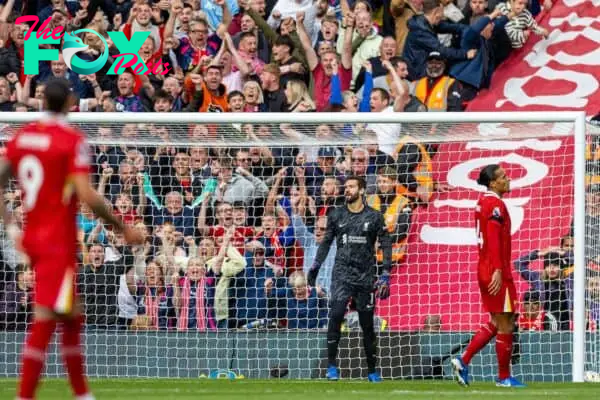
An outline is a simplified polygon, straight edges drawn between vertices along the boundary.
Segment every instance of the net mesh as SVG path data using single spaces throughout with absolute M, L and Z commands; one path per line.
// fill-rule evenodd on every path
M 85 341 L 88 373 L 93 376 L 168 377 L 224 376 L 314 378 L 324 377 L 326 365 L 326 330 L 334 248 L 319 274 L 316 289 L 307 288 L 303 274 L 313 261 L 328 213 L 343 203 L 343 181 L 349 174 L 364 176 L 367 183 L 366 203 L 383 211 L 395 245 L 390 299 L 377 302 L 375 324 L 378 334 L 379 364 L 384 378 L 449 378 L 448 357 L 461 352 L 471 335 L 488 317 L 481 306 L 476 277 L 476 242 L 473 219 L 474 206 L 483 189 L 474 182 L 481 166 L 501 162 L 512 179 L 512 192 L 505 198 L 512 218 L 513 254 L 520 306 L 513 371 L 525 380 L 566 381 L 571 380 L 572 309 L 573 123 L 300 124 L 291 119 L 287 124 L 123 124 L 118 121 L 78 125 L 88 136 L 92 151 L 94 185 L 124 220 L 147 232 L 146 245 L 135 248 L 124 247 L 122 238 L 82 206 L 78 218 L 81 265 L 77 284 L 86 317 Z M 16 376 L 25 329 L 31 318 L 31 275 L 6 237 L 2 237 L 3 276 L 0 280 L 0 376 Z M 600 179 L 598 135 L 588 134 L 588 210 L 586 218 L 587 293 L 586 298 L 588 326 L 586 372 L 600 372 L 600 340 L 596 329 L 600 318 L 600 281 L 597 207 Z M 365 377 L 367 372 L 357 314 L 350 303 L 345 319 L 339 357 L 342 377 Z M 475 380 L 493 379 L 496 369 L 492 345 L 473 361 L 471 372 Z M 18 219 L 22 214 L 20 191 L 13 182 L 3 197 Z M 62 374 L 58 349 L 52 345 L 47 374 Z M 235 227 L 223 262 L 215 262 L 229 226 Z M 4 141 L 21 125 L 12 123 L 1 126 Z

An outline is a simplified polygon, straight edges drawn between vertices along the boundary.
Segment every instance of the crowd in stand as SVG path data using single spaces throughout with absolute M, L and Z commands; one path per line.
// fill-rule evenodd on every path
M 159 1 L 101 0 L 4 0 L 0 14 L 0 111 L 43 111 L 42 94 L 45 81 L 53 77 L 66 77 L 80 100 L 74 111 L 115 112 L 399 112 L 462 111 L 480 89 L 488 87 L 494 70 L 511 52 L 522 47 L 531 34 L 549 35 L 532 17 L 552 6 L 551 1 L 419 0 L 364 1 L 330 0 L 163 0 Z M 292 125 L 247 125 L 239 127 L 238 138 L 250 145 L 242 147 L 206 147 L 202 143 L 220 136 L 219 128 L 199 124 L 189 128 L 189 140 L 199 145 L 178 147 L 169 142 L 170 132 L 166 125 L 98 125 L 94 136 L 108 143 L 117 136 L 131 140 L 131 145 L 94 145 L 94 177 L 97 187 L 123 219 L 139 228 L 148 237 L 145 246 L 128 249 L 120 236 L 97 220 L 83 205 L 78 216 L 81 268 L 77 281 L 89 329 L 141 329 L 206 330 L 276 326 L 294 329 L 324 328 L 335 247 L 323 265 L 315 289 L 307 285 L 305 275 L 326 232 L 328 212 L 343 203 L 343 182 L 347 175 L 363 176 L 367 183 L 367 203 L 385 214 L 387 227 L 394 239 L 394 262 L 400 265 L 410 244 L 408 235 L 412 214 L 427 203 L 434 192 L 447 190 L 447 186 L 430 178 L 436 146 L 420 144 L 395 125 L 354 126 L 321 124 L 300 129 Z M 100 72 L 79 76 L 67 67 L 61 53 L 56 61 L 40 61 L 38 76 L 24 74 L 24 37 L 30 25 L 14 23 L 19 15 L 37 15 L 41 23 L 49 18 L 49 29 L 64 25 L 68 31 L 91 28 L 105 39 L 89 32 L 79 35 L 88 48 L 76 55 L 89 62 L 108 49 L 111 56 Z M 31 313 L 32 272 L 6 237 L 1 240 L 3 256 L 0 283 L 0 329 L 23 329 Z M 106 33 L 121 30 L 129 40 L 135 32 L 150 32 L 139 51 L 142 61 L 159 74 L 137 75 L 129 68 L 118 75 L 107 74 L 119 51 Z M 548 250 L 535 252 L 516 262 L 521 274 L 533 283 L 526 304 L 552 299 L 547 283 L 555 275 L 531 273 L 527 263 L 542 256 L 550 266 L 569 259 L 565 248 L 559 253 Z M 366 145 L 351 147 L 281 147 L 260 145 L 264 138 L 324 139 L 355 134 Z M 5 192 L 4 199 L 18 220 L 23 221 L 18 188 Z M 158 146 L 134 146 L 136 137 L 156 137 L 166 144 Z M 549 306 L 543 306 L 559 325 L 570 319 Z M 528 326 L 539 326 L 533 305 Z

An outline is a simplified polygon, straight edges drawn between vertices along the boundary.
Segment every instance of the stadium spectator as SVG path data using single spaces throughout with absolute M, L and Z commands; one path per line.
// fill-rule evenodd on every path
M 496 37 L 503 35 L 497 31 L 501 31 L 508 20 L 504 17 L 498 18 L 501 14 L 497 8 L 488 16 L 482 16 L 466 29 L 461 37 L 461 49 L 478 49 L 476 56 L 470 60 L 457 63 L 450 68 L 449 74 L 464 84 L 469 88 L 472 88 L 470 96 L 465 96 L 467 101 L 475 97 L 478 90 L 489 87 L 492 75 L 496 64 L 494 48 L 502 45 Z
M 298 240 L 304 251 L 303 258 L 303 269 L 304 273 L 308 273 L 308 271 L 313 264 L 319 244 L 322 242 L 327 228 L 327 216 L 321 216 L 317 217 L 314 228 L 314 233 L 310 231 L 305 219 L 306 209 L 311 206 L 308 204 L 311 200 L 305 193 L 301 193 L 297 202 L 292 201 L 291 206 L 292 210 L 291 217 L 291 224 Z M 334 263 L 336 244 L 332 243 L 332 248 L 325 260 L 317 277 L 316 283 L 328 293 L 331 283 L 331 273 Z
M 430 150 L 424 145 L 415 140 L 409 136 L 405 136 L 396 147 L 392 156 L 396 159 L 396 169 L 398 173 L 398 184 L 397 192 L 410 198 L 417 203 L 428 203 L 435 189 L 439 184 L 436 184 L 431 176 L 432 167 Z
M 415 83 L 415 96 L 427 107 L 428 111 L 433 112 L 447 111 L 454 112 L 464 110 L 463 99 L 463 89 L 460 83 L 448 75 L 447 65 L 447 61 L 441 53 L 437 52 L 432 52 L 427 56 L 425 68 L 426 74 Z M 469 74 L 469 79 L 473 79 Z
M 295 272 L 288 277 L 288 287 L 273 290 L 274 281 L 271 277 L 265 280 L 265 290 L 268 296 L 285 299 L 286 301 L 286 312 L 285 317 L 288 329 L 322 329 L 327 327 L 327 318 L 326 293 L 319 287 L 309 287 L 303 272 Z
M 339 73 L 342 91 L 349 89 L 352 78 L 353 65 L 352 52 L 352 38 L 354 19 L 348 18 L 346 27 L 347 33 L 343 42 L 341 56 L 339 57 L 333 49 L 327 52 L 323 52 L 317 56 L 309 37 L 302 24 L 303 18 L 302 13 L 297 16 L 299 23 L 298 35 L 305 53 L 308 65 L 311 72 L 314 85 L 313 92 L 317 111 L 323 111 L 328 107 L 332 89 L 332 76 Z
M 531 284 L 532 288 L 539 296 L 545 311 L 552 314 L 556 318 L 559 330 L 570 330 L 570 305 L 572 300 L 573 278 L 567 268 L 573 264 L 569 259 L 573 257 L 572 253 L 568 253 L 550 248 L 542 250 L 536 250 L 520 258 L 514 262 L 515 269 L 521 274 L 521 276 Z M 533 270 L 529 267 L 530 263 L 539 259 L 543 259 L 543 269 L 541 272 Z
M 438 0 L 424 0 L 423 5 L 423 15 L 415 15 L 409 20 L 407 24 L 409 31 L 403 52 L 403 58 L 407 61 L 409 74 L 407 79 L 414 81 L 426 76 L 425 66 L 427 58 L 431 52 L 437 52 L 446 60 L 450 63 L 474 58 L 477 52 L 474 48 L 467 51 L 443 46 L 439 41 L 437 37 L 437 33 L 442 33 L 461 34 L 464 28 L 460 25 L 443 21 L 443 9 Z
M 503 15 L 507 16 L 509 20 L 505 25 L 505 29 L 513 48 L 521 48 L 527 41 L 531 33 L 532 32 L 547 39 L 549 32 L 544 28 L 539 26 L 528 9 L 527 8 L 527 0 L 508 0 L 510 1 L 500 3 L 495 7 Z
M 392 260 L 396 265 L 403 260 L 405 256 L 412 213 L 410 199 L 396 192 L 397 173 L 392 167 L 384 166 L 378 170 L 376 187 L 376 193 L 367 196 L 367 204 L 371 207 L 383 213 L 386 228 L 389 233 L 392 240 Z M 377 253 L 377 260 L 380 264 L 383 260 L 383 255 L 380 248 Z
M 488 12 L 488 0 L 469 0 L 466 4 L 462 11 L 464 18 L 461 22 L 466 25 L 471 25 L 473 24 L 482 17 Z
M 165 272 L 156 262 L 150 262 L 145 270 L 145 281 L 137 287 L 138 318 L 136 318 L 134 327 L 138 329 L 157 329 L 164 330 L 176 328 L 176 310 L 173 301 L 174 290 L 172 284 L 165 285 Z
M 517 325 L 520 331 L 558 331 L 558 323 L 555 317 L 551 313 L 544 310 L 541 303 L 539 293 L 535 291 L 528 291 L 523 295 L 522 310 L 517 321 Z
M 124 254 L 118 262 L 105 262 L 105 248 L 99 244 L 93 244 L 88 247 L 88 262 L 78 274 L 77 279 L 78 291 L 81 295 L 86 320 L 86 324 L 89 329 L 115 329 L 117 325 L 118 311 L 118 301 L 117 297 L 120 285 L 120 276 L 126 273 L 126 265 L 131 265 L 132 261 L 129 253 Z
M 406 38 L 408 34 L 408 28 L 407 23 L 413 16 L 422 12 L 423 4 L 423 0 L 391 0 L 390 5 L 390 15 L 394 18 L 395 32 L 395 37 L 397 48 L 397 53 L 402 55 L 405 44 Z
M 209 286 L 213 285 L 213 278 L 208 278 L 204 259 L 196 257 L 190 257 L 187 264 L 184 277 L 181 277 L 180 271 L 176 271 L 171 277 L 171 283 L 174 289 L 173 302 L 177 312 L 177 329 L 180 331 L 195 330 L 203 332 L 207 330 L 214 330 L 216 327 L 212 308 L 208 296 Z
M 378 78 L 388 75 L 388 69 L 383 64 L 384 61 L 391 61 L 397 57 L 397 48 L 395 38 L 387 35 L 381 42 L 378 56 L 372 57 L 363 63 L 359 72 L 356 78 L 356 81 L 354 86 L 355 90 L 358 90 L 357 94 L 360 98 L 364 97 L 359 94 L 365 80 L 364 74 L 365 72 L 365 66 L 367 62 L 370 64 L 372 70 L 371 74 L 376 85 L 380 80 Z M 407 73 L 401 73 L 400 78 L 405 79 L 408 73 L 405 62 L 402 62 L 403 66 L 403 70 Z M 389 87 L 375 86 L 376 87 L 381 87 L 389 91 Z M 403 60 L 400 57 L 399 60 Z
M 266 197 L 268 193 L 268 187 L 262 180 L 256 177 L 247 169 L 238 167 L 234 172 L 231 158 L 219 160 L 218 185 L 215 195 L 215 201 L 226 202 L 231 204 L 235 202 L 242 202 L 248 205 L 254 200 Z
M 0 292 L 0 330 L 15 331 L 25 331 L 33 315 L 33 291 L 34 273 L 30 268 L 22 264 L 18 264 L 15 270 L 14 280 L 6 280 L 6 284 Z
M 153 225 L 157 226 L 162 225 L 168 222 L 173 225 L 173 227 L 185 237 L 193 236 L 196 228 L 195 220 L 196 216 L 194 209 L 184 205 L 183 196 L 178 192 L 170 192 L 165 197 L 165 206 L 160 208 L 154 206 L 152 209 L 152 219 Z
M 241 253 L 245 250 L 245 242 L 254 236 L 254 228 L 245 225 L 239 226 L 234 225 L 233 206 L 227 202 L 221 202 L 217 204 L 215 208 L 216 224 L 212 225 L 207 220 L 208 205 L 210 201 L 211 196 L 207 195 L 202 204 L 198 220 L 198 230 L 203 237 L 211 238 L 216 242 L 222 239 L 226 232 L 233 227 L 235 227 L 231 240 L 232 245 Z
M 368 169 L 370 161 L 370 156 L 367 149 L 361 147 L 352 149 L 350 168 L 346 176 L 358 176 L 364 179 L 366 183 L 366 193 L 371 194 L 375 193 L 377 189 L 377 178 L 376 174 L 368 172 Z
M 269 112 L 286 112 L 287 110 L 286 97 L 281 87 L 285 88 L 286 85 L 280 85 L 280 68 L 275 64 L 266 64 L 260 75 L 261 86 L 263 91 L 265 110 Z
M 235 307 L 238 326 L 243 326 L 249 323 L 264 319 L 272 319 L 276 317 L 276 310 L 274 306 L 276 302 L 270 300 L 267 296 L 265 283 L 267 279 L 276 279 L 272 288 L 281 288 L 285 287 L 285 280 L 282 276 L 284 271 L 280 266 L 274 265 L 267 260 L 265 247 L 260 241 L 253 241 L 248 244 L 246 254 L 246 267 L 240 279 L 238 279 L 237 302 Z
M 214 309 L 214 325 L 219 329 L 223 329 L 235 327 L 235 306 L 237 295 L 236 289 L 237 285 L 236 276 L 243 271 L 246 266 L 246 260 L 231 242 L 234 232 L 231 228 L 227 230 L 222 238 L 221 245 L 218 252 L 215 257 L 215 243 L 210 239 L 203 239 L 200 244 L 199 257 L 204 257 L 208 260 L 206 264 L 207 270 L 207 277 L 212 278 L 216 283 L 208 286 L 207 303 L 210 312 L 211 304 Z
M 15 271 L 18 264 L 26 263 L 24 257 L 16 248 L 14 239 L 10 238 L 6 233 L 6 227 L 3 222 L 0 225 L 2 229 L 2 233 L 0 237 L 2 254 L 2 263 L 7 274 L 7 278 L 13 277 L 8 271 Z M 21 190 L 16 190 L 11 193 L 5 193 L 4 200 L 7 204 L 7 209 L 11 210 L 14 219 L 14 223 L 21 228 L 23 227 L 23 208 L 20 202 Z
M 131 326 L 138 315 L 138 308 L 136 300 L 137 289 L 136 280 L 135 268 L 131 266 L 128 266 L 125 273 L 119 277 L 119 287 L 117 296 L 118 310 L 118 316 L 117 325 L 119 329 L 126 330 Z

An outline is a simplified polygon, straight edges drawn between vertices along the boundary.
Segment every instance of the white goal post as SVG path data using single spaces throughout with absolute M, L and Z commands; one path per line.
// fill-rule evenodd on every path
M 82 127 L 93 126 L 135 124 L 154 124 L 169 127 L 193 125 L 227 126 L 292 124 L 296 126 L 325 124 L 334 125 L 358 124 L 376 127 L 391 124 L 398 124 L 426 128 L 423 132 L 413 136 L 421 143 L 436 143 L 445 141 L 472 142 L 523 140 L 531 138 L 544 139 L 553 137 L 573 137 L 573 203 L 574 249 L 572 336 L 572 382 L 584 382 L 586 370 L 586 340 L 587 321 L 586 308 L 586 246 L 586 146 L 588 142 L 585 112 L 470 112 L 470 113 L 247 113 L 239 114 L 189 113 L 71 113 L 67 120 Z M 293 146 L 316 147 L 330 146 L 342 147 L 346 144 L 359 143 L 363 140 L 354 131 L 353 135 L 335 135 L 327 139 L 311 140 L 305 135 L 274 136 L 259 142 L 269 146 Z M 171 133 L 169 145 L 178 146 L 233 147 L 255 147 L 258 142 L 248 143 L 227 134 L 198 142 L 183 134 L 188 129 L 179 128 Z M 6 139 L 13 127 L 39 119 L 43 113 L 1 113 L 0 118 L 0 136 Z M 115 136 L 108 142 L 90 133 L 90 143 L 96 145 L 106 144 L 117 145 L 134 143 L 139 146 L 158 146 L 162 142 L 156 136 L 144 135 L 133 138 Z M 384 139 L 379 138 L 379 145 L 396 146 L 398 139 Z M 534 132 L 537 125 L 548 129 L 548 125 L 555 125 L 554 132 Z M 9 336 L 0 336 L 0 349 L 7 344 L 1 340 Z M 594 367 L 600 374 L 600 362 L 596 361 Z M 447 129 L 434 129 L 438 126 L 447 126 Z M 593 339 L 599 348 L 600 339 Z M 594 360 L 600 360 L 600 356 L 594 356 Z M 521 130 L 517 126 L 528 127 Z M 0 375 L 4 374 L 0 365 Z

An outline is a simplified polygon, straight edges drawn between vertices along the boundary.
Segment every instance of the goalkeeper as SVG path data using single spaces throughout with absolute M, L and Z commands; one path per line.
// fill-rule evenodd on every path
M 373 324 L 375 296 L 381 299 L 389 298 L 389 272 L 392 261 L 392 244 L 387 232 L 382 214 L 366 205 L 363 200 L 366 185 L 363 177 L 349 176 L 345 183 L 345 205 L 336 209 L 328 216 L 327 231 L 318 251 L 313 265 L 308 273 L 309 285 L 314 286 L 320 266 L 328 254 L 332 240 L 336 239 L 337 250 L 332 275 L 330 295 L 330 306 L 327 338 L 328 354 L 327 379 L 332 380 L 339 380 L 339 375 L 336 362 L 341 327 L 349 300 L 352 298 L 355 302 L 363 335 L 363 343 L 368 365 L 368 379 L 372 382 L 381 382 L 381 377 L 376 368 L 376 337 Z M 382 272 L 377 281 L 376 274 L 376 244 L 378 240 L 383 252 L 383 263 Z

